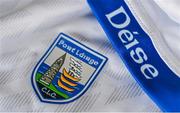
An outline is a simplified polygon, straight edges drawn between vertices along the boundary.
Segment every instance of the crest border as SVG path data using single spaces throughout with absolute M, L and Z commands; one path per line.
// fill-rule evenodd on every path
M 77 99 L 83 95 L 89 88 L 97 77 L 100 72 L 108 60 L 108 58 L 101 54 L 95 51 L 90 48 L 79 42 L 67 35 L 63 33 L 60 33 L 55 40 L 46 51 L 40 59 L 34 68 L 31 76 L 31 83 L 36 94 L 40 100 L 41 102 L 50 103 L 59 104 L 63 104 L 71 102 Z M 62 37 L 73 43 L 74 43 L 78 46 L 84 49 L 90 53 L 100 58 L 101 60 L 102 58 L 102 61 L 100 65 L 91 76 L 87 82 L 87 83 L 83 89 L 83 90 L 78 93 L 77 95 L 66 100 L 54 100 L 44 99 L 39 90 L 36 84 L 35 77 L 35 75 L 39 66 L 49 55 L 51 53 L 58 42 Z

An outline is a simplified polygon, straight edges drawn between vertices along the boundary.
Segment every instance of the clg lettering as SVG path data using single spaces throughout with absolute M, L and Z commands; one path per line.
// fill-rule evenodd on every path
M 159 72 L 158 71 L 152 64 L 148 63 L 148 57 L 146 53 L 145 52 L 142 47 L 141 48 L 139 44 L 140 42 L 133 36 L 140 34 L 136 31 L 131 31 L 125 28 L 130 25 L 131 21 L 130 17 L 129 16 L 123 7 L 121 7 L 117 9 L 110 13 L 105 15 L 107 18 L 109 22 L 114 28 L 119 29 L 118 36 L 120 40 L 123 44 L 126 49 L 127 50 L 128 50 L 130 56 L 134 62 L 140 66 L 140 70 L 147 80 L 148 79 L 152 79 L 158 76 Z M 112 19 L 116 16 L 121 16 L 122 14 L 124 18 L 125 16 L 125 20 L 124 21 L 119 23 Z
M 53 92 L 45 87 L 44 87 L 40 90 L 42 90 L 42 92 L 55 99 L 56 97 L 56 93 Z

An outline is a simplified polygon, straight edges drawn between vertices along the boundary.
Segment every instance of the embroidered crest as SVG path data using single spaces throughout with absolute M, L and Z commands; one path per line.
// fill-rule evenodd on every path
M 36 66 L 33 71 L 32 76 L 32 85 L 41 101 L 45 102 L 58 103 L 65 103 L 70 102 L 76 99 L 82 95 L 89 87 L 95 79 L 102 68 L 105 64 L 107 60 L 107 58 L 102 55 L 83 45 L 77 41 L 70 37 L 62 33 L 61 33 L 54 42 L 41 59 Z

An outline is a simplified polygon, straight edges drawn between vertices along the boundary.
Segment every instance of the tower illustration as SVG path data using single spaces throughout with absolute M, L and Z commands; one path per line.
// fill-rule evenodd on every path
M 50 67 L 44 74 L 40 79 L 40 81 L 46 84 L 46 85 L 50 85 L 50 84 L 54 78 L 55 76 L 59 71 L 64 63 L 66 57 L 66 53 L 57 59 L 55 61 Z

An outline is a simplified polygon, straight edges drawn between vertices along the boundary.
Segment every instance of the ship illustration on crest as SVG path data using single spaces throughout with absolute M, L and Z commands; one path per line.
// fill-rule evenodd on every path
M 60 87 L 65 90 L 71 92 L 75 90 L 72 88 L 67 87 L 69 86 L 74 87 L 78 85 L 77 84 L 73 82 L 77 82 L 80 81 L 80 77 L 82 77 L 77 73 L 81 73 L 80 68 L 81 70 L 81 66 L 79 62 L 75 61 L 76 60 L 72 58 L 69 60 L 73 62 L 70 62 L 70 66 L 71 66 L 69 73 L 65 68 L 63 68 L 63 72 L 60 74 L 60 78 L 59 78 L 57 83 L 59 87 Z M 49 86 L 52 82 L 59 71 L 63 65 L 66 57 L 66 52 L 65 54 L 57 59 L 46 72 L 41 78 L 40 81 L 45 84 Z M 66 85 L 62 84 L 65 83 Z M 66 86 L 67 84 L 68 86 Z

